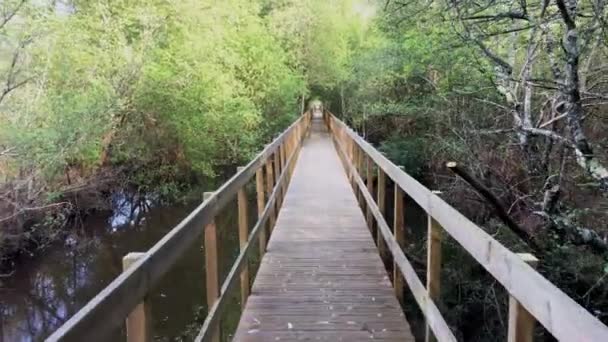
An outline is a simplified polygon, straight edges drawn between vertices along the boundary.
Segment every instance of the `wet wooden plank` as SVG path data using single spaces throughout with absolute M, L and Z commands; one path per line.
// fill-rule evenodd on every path
M 270 240 L 236 333 L 234 341 L 320 341 L 368 341 L 372 339 L 384 341 L 414 341 L 408 324 L 397 300 L 365 220 L 331 140 L 320 119 L 314 119 L 312 135 L 305 142 Z

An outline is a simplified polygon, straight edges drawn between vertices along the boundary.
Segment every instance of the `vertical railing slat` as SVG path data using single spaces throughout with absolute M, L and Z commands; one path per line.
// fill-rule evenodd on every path
M 357 146 L 357 174 L 362 177 L 363 177 L 363 158 L 364 160 L 363 150 Z M 363 209 L 365 205 L 364 206 L 363 199 L 363 189 L 357 189 L 357 199 L 359 202 L 359 206 Z
M 262 214 L 264 210 L 265 206 L 265 195 L 264 182 L 263 167 L 260 167 L 256 172 L 256 183 L 257 203 L 258 219 Z M 260 260 L 264 255 L 266 250 L 267 234 L 267 223 L 261 227 L 259 235 L 259 240 Z
M 248 214 L 247 209 L 248 205 L 246 189 L 244 188 L 239 189 L 237 193 L 238 221 L 238 230 L 240 251 L 243 252 L 248 240 L 249 235 Z M 249 271 L 248 262 L 246 261 L 240 275 L 241 305 L 242 309 L 244 309 L 249 295 Z M 243 167 L 238 167 L 236 172 L 239 172 L 245 168 Z
M 280 145 L 276 150 L 274 154 L 274 184 L 278 186 L 279 179 L 282 169 L 280 163 Z M 277 213 L 278 215 L 278 210 L 279 210 L 282 203 L 282 194 L 280 190 L 278 193 L 277 191 L 276 207 Z
M 368 156 L 366 159 L 366 184 L 368 193 L 373 197 L 374 193 L 373 188 L 373 159 Z M 366 220 L 368 227 L 372 233 L 372 236 L 377 237 L 376 233 L 374 229 L 374 222 L 373 222 L 371 209 L 368 204 L 366 207 Z
M 143 301 L 136 306 L 127 317 L 126 322 L 127 342 L 146 342 L 151 341 L 151 330 L 150 307 L 149 301 L 148 301 L 146 296 Z M 130 253 L 123 257 L 122 263 L 123 265 L 123 272 L 125 271 L 133 264 L 145 255 L 145 253 Z
M 382 169 L 378 167 L 378 171 L 377 197 L 377 201 L 379 210 L 382 216 L 386 218 L 386 200 L 385 196 L 386 184 L 386 176 Z M 387 261 L 387 249 L 386 244 L 380 233 L 378 231 L 377 236 L 377 244 L 379 253 L 384 263 Z
M 534 328 L 536 320 L 514 297 L 509 296 L 509 311 L 508 334 L 508 342 L 532 342 L 534 339 Z M 518 253 L 522 260 L 535 269 L 539 261 L 536 257 L 528 253 Z
M 403 248 L 405 241 L 405 232 L 404 209 L 404 192 L 396 182 L 394 185 L 394 204 L 393 227 L 395 239 L 401 248 Z M 399 302 L 403 304 L 404 292 L 404 277 L 400 272 L 395 262 L 393 265 L 393 278 L 395 291 Z
M 427 253 L 427 290 L 429 299 L 434 301 L 437 306 L 440 298 L 441 253 L 442 229 L 438 222 L 429 214 L 428 217 Z M 436 340 L 427 321 L 426 327 L 425 342 L 432 342 Z
M 266 164 L 266 194 L 269 201 L 274 187 L 274 178 L 273 174 L 272 155 L 267 159 Z M 269 232 L 271 232 L 274 228 L 276 220 L 276 210 L 275 212 L 276 204 L 275 200 L 275 205 L 271 206 L 270 210 L 269 219 Z
M 218 262 L 217 239 L 217 228 L 214 219 L 204 227 L 204 246 L 205 256 L 206 278 L 206 292 L 208 309 L 212 307 L 219 297 L 219 279 Z M 214 329 L 212 341 L 215 342 L 220 342 L 220 336 L 219 323 Z M 213 192 L 204 192 L 204 199 L 205 201 L 213 195 Z

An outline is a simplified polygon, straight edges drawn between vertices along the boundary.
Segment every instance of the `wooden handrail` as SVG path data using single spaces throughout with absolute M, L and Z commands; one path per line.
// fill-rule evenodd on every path
M 453 341 L 453 335 L 446 332 L 447 325 L 433 301 L 399 246 L 357 170 L 356 164 L 360 164 L 362 152 L 374 162 L 376 166 L 423 209 L 446 232 L 456 241 L 502 285 L 509 293 L 522 306 L 556 338 L 565 341 L 608 341 L 608 328 L 596 318 L 536 271 L 517 255 L 505 247 L 475 224 L 390 161 L 343 122 L 329 112 L 324 111 L 325 121 L 331 132 L 349 175 L 356 185 L 355 190 L 365 201 L 361 204 L 367 206 L 372 212 L 381 233 L 396 264 L 403 275 L 436 338 L 440 341 Z
M 380 209 L 367 189 L 367 185 L 357 171 L 355 166 L 348 158 L 345 150 L 341 143 L 336 144 L 339 155 L 347 171 L 354 179 L 357 191 L 363 198 L 369 210 L 375 219 L 380 233 L 382 235 L 387 247 L 393 258 L 396 265 L 404 277 L 418 304 L 422 310 L 436 336 L 440 336 L 440 341 L 457 341 L 455 337 L 433 301 L 428 296 L 427 291 L 422 282 L 417 275 L 413 267 L 405 255 L 382 214 Z
M 292 124 L 251 161 L 225 183 L 126 270 L 116 278 L 47 339 L 47 341 L 102 341 L 110 332 L 124 324 L 125 318 L 131 311 L 149 292 L 169 270 L 174 263 L 197 241 L 203 232 L 203 228 L 213 221 L 215 217 L 259 171 L 277 153 L 284 147 L 288 161 L 279 178 L 278 184 L 274 184 L 274 189 L 266 204 L 263 214 L 252 232 L 256 236 L 273 213 L 269 210 L 277 205 L 276 197 L 281 185 L 286 186 L 293 169 L 303 138 L 311 123 L 311 113 L 307 112 Z M 219 319 L 215 313 L 220 313 L 225 301 L 224 290 L 232 286 L 243 265 L 243 259 L 248 256 L 251 249 L 253 239 L 249 238 L 231 271 L 227 280 L 223 285 L 220 294 L 207 318 L 206 323 Z M 265 221 L 261 225 L 259 221 Z
M 232 290 L 237 283 L 238 275 L 248 259 L 249 254 L 251 253 L 261 230 L 263 230 L 272 213 L 272 210 L 278 202 L 280 194 L 282 190 L 282 185 L 288 182 L 291 173 L 290 171 L 281 173 L 264 209 L 250 234 L 247 242 L 241 251 L 229 272 L 222 286 L 219 298 L 210 309 L 207 317 L 198 335 L 195 340 L 197 342 L 206 342 L 211 341 L 213 331 L 212 327 L 216 325 L 230 298 L 227 294 Z M 298 150 L 296 150 L 290 156 L 286 165 L 289 167 L 296 162 Z

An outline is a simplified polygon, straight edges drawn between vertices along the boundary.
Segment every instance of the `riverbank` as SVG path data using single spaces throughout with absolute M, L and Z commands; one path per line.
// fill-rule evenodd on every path
M 146 206 L 142 206 L 140 201 L 124 193 L 117 193 L 111 199 L 112 210 L 98 211 L 84 218 L 81 227 L 67 231 L 64 236 L 48 246 L 42 254 L 31 256 L 23 255 L 12 276 L 0 279 L 0 311 L 2 340 L 9 341 L 41 340 L 55 330 L 100 291 L 122 271 L 122 257 L 130 252 L 147 250 L 163 236 L 198 204 L 198 200 L 172 205 L 156 205 L 149 199 Z M 181 336 L 198 319 L 203 319 L 196 313 L 204 309 L 204 281 L 175 281 L 175 279 L 204 279 L 204 260 L 198 246 L 189 250 L 181 264 L 170 272 L 152 297 L 155 333 L 166 338 Z M 238 240 L 235 235 L 227 234 L 221 240 L 223 251 L 230 255 L 232 250 L 238 250 Z M 234 217 L 218 223 L 227 228 L 233 224 Z M 117 331 L 116 338 L 124 332 Z M 229 234 L 231 229 L 225 229 Z

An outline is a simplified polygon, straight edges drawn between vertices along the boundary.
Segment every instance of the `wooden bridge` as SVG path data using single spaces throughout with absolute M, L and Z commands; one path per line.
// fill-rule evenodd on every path
M 184 252 L 204 236 L 204 246 L 206 294 L 209 310 L 196 341 L 221 341 L 230 337 L 220 331 L 219 325 L 233 289 L 240 288 L 242 315 L 233 339 L 237 341 L 367 341 L 373 339 L 392 341 L 415 341 L 401 307 L 405 291 L 410 291 L 426 320 L 425 340 L 457 341 L 439 310 L 442 237 L 448 235 L 455 240 L 510 293 L 508 341 L 532 341 L 536 321 L 560 341 L 608 341 L 608 328 L 534 270 L 534 256 L 513 253 L 395 165 L 329 112 L 312 114 L 308 111 L 218 190 L 205 195 L 205 201 L 146 253 L 130 253 L 124 260 L 125 271 L 51 336 L 48 341 L 98 341 L 126 323 L 128 341 L 151 341 L 153 337 L 147 295 Z M 405 193 L 428 214 L 427 261 L 426 285 L 419 278 L 401 248 L 407 239 L 403 212 Z M 240 253 L 225 279 L 219 280 L 216 216 L 230 201 L 238 201 Z M 246 185 L 255 180 L 258 219 L 252 227 L 248 222 Z M 259 253 L 262 261 L 256 275 L 250 272 L 249 261 L 254 251 Z M 390 226 L 385 219 L 387 201 L 392 201 L 394 220 Z M 388 178 L 394 186 L 394 196 L 388 199 L 385 192 Z M 382 260 L 393 265 L 394 274 L 387 274 Z

